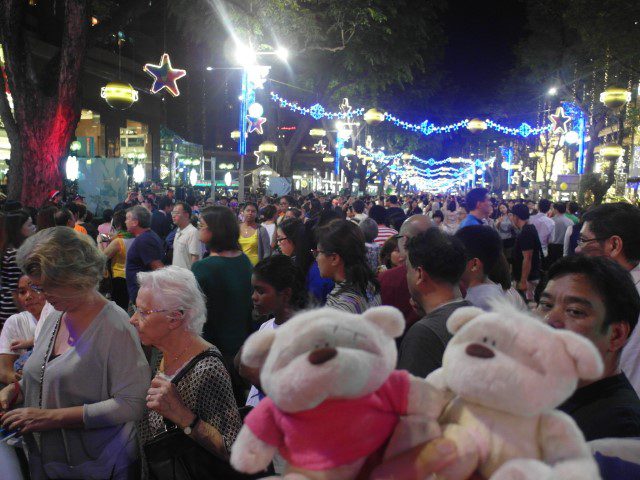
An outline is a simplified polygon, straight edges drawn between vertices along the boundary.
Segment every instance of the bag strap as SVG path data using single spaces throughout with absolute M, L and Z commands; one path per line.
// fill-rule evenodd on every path
M 222 355 L 216 351 L 208 349 L 193 357 L 187 364 L 170 382 L 177 385 L 179 381 L 187 375 L 195 366 L 199 362 L 204 359 L 208 357 L 214 357 L 218 358 L 222 362 L 223 360 Z M 164 417 L 162 417 L 163 422 L 167 431 L 176 428 L 176 425 L 172 422 Z

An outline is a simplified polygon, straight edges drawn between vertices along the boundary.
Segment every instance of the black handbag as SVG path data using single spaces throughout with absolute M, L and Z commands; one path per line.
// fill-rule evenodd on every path
M 182 429 L 165 419 L 166 431 L 157 435 L 143 447 L 151 480 L 202 480 L 206 479 L 243 480 L 261 478 L 265 474 L 248 475 L 237 472 L 228 462 L 216 456 L 201 446 L 194 440 L 185 434 Z M 176 384 L 202 359 L 209 356 L 214 356 L 222 360 L 221 356 L 216 352 L 209 350 L 196 355 L 173 379 L 172 383 Z

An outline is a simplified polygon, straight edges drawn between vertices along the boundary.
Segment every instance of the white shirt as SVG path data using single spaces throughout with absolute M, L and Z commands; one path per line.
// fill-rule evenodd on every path
M 10 316 L 6 321 L 0 335 L 0 354 L 22 355 L 27 352 L 24 349 L 12 351 L 10 347 L 11 343 L 16 340 L 27 340 L 35 337 L 34 336 L 37 320 L 29 311 L 24 311 Z
M 202 246 L 199 237 L 199 232 L 190 222 L 186 227 L 177 231 L 173 245 L 173 256 L 172 265 L 186 268 L 190 270 L 192 265 L 191 255 L 196 255 L 198 259 L 202 258 Z
M 555 232 L 555 225 L 554 221 L 543 213 L 539 213 L 530 217 L 529 222 L 531 224 L 535 227 L 539 237 L 544 255 L 546 256 L 548 251 L 548 245 L 551 241 Z
M 256 387 L 252 385 L 247 399 L 246 405 L 254 407 L 258 405 L 261 400 L 260 393 Z M 277 329 L 279 325 L 275 324 L 275 318 L 271 318 L 265 322 L 261 325 L 260 324 L 259 330 Z
M 621 354 L 620 365 L 622 370 L 628 378 L 635 390 L 640 396 L 640 325 L 636 325 L 631 334 Z M 638 264 L 630 273 L 638 291 L 640 294 L 640 264 Z
M 466 300 L 473 305 L 486 311 L 492 310 L 492 306 L 491 303 L 492 299 L 504 299 L 505 295 L 501 286 L 492 282 L 488 283 L 484 283 L 470 288 L 466 291 L 465 301 Z

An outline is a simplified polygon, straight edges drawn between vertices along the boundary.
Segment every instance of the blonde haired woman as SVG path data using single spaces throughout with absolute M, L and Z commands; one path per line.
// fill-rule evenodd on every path
M 179 266 L 170 266 L 154 271 L 141 273 L 137 276 L 140 286 L 136 302 L 136 312 L 131 319 L 143 344 L 155 346 L 162 354 L 152 363 L 156 374 L 147 393 L 147 407 L 140 425 L 140 436 L 149 461 L 147 465 L 151 478 L 156 478 L 155 472 L 167 468 L 166 462 L 160 466 L 154 462 L 154 454 L 161 453 L 153 450 L 152 440 L 166 430 L 167 421 L 181 429 L 183 433 L 211 454 L 224 461 L 228 460 L 230 449 L 241 426 L 240 415 L 234 399 L 230 378 L 225 367 L 219 350 L 200 336 L 206 319 L 205 299 L 192 272 Z
M 144 407 L 144 398 L 149 382 L 149 369 L 135 332 L 128 322 L 128 315 L 113 302 L 108 302 L 96 289 L 105 267 L 105 258 L 90 238 L 67 227 L 54 227 L 37 233 L 20 248 L 17 259 L 19 265 L 32 282 L 31 288 L 44 294 L 47 301 L 61 314 L 53 314 L 45 320 L 32 354 L 24 367 L 22 380 L 0 391 L 0 407 L 5 411 L 18 402 L 24 402 L 24 408 L 10 410 L 2 416 L 2 426 L 9 430 L 20 430 L 24 438 L 29 460 L 29 468 L 32 480 L 71 478 L 96 479 L 139 479 L 135 422 L 141 417 Z

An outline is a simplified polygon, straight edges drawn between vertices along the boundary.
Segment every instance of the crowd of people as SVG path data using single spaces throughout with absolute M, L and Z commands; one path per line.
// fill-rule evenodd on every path
M 405 332 L 398 341 L 398 367 L 423 378 L 441 366 L 443 353 L 451 337 L 445 322 L 456 309 L 472 305 L 488 311 L 499 300 L 536 313 L 549 325 L 581 334 L 595 344 L 605 365 L 604 377 L 581 385 L 560 409 L 572 416 L 587 439 L 640 437 L 640 331 L 635 327 L 640 315 L 640 209 L 624 202 L 582 207 L 574 202 L 502 200 L 483 188 L 472 189 L 465 196 L 421 194 L 355 197 L 317 194 L 253 198 L 242 204 L 235 198 L 185 196 L 179 200 L 171 189 L 162 194 L 132 190 L 124 201 L 94 217 L 80 197 L 64 201 L 60 192 L 52 191 L 48 204 L 39 209 L 25 208 L 18 202 L 7 200 L 0 215 L 0 420 L 5 437 L 0 462 L 17 479 L 113 479 L 164 478 L 159 436 L 173 428 L 191 438 L 211 457 L 212 478 L 230 478 L 228 459 L 245 412 L 263 399 L 258 369 L 241 364 L 241 351 L 246 338 L 257 329 L 276 329 L 299 311 L 324 306 L 358 314 L 380 304 L 398 308 L 405 318 Z M 283 459 L 276 456 L 272 467 L 277 474 L 283 472 Z M 401 460 L 427 468 L 423 457 Z

